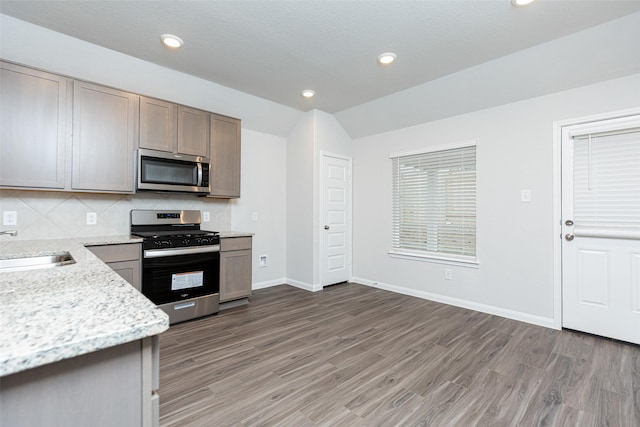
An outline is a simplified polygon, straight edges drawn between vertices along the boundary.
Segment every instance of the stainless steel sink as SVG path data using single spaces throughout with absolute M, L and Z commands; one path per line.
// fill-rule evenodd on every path
M 0 259 L 0 272 L 8 272 L 30 270 L 47 268 L 68 265 L 76 262 L 68 252 L 61 252 L 48 255 L 25 257 L 8 259 Z

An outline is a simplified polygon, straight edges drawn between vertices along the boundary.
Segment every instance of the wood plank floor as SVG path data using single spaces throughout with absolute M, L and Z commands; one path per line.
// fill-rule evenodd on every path
M 314 293 L 283 285 L 254 292 L 250 305 L 227 310 L 218 315 L 178 325 L 161 335 L 160 398 L 160 426 L 581 426 L 640 426 L 640 347 L 575 332 L 553 330 L 355 284 L 342 284 Z

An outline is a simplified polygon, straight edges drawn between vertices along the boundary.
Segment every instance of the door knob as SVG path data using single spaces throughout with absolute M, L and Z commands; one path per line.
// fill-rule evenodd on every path
M 325 230 L 329 230 L 331 228 L 327 225 L 325 225 L 324 228 Z
M 567 241 L 571 241 L 573 240 L 575 236 L 572 234 L 567 234 L 564 236 Z

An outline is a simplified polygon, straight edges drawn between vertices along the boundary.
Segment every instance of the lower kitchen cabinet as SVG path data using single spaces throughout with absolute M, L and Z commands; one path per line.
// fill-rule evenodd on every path
M 94 427 L 135 426 L 152 427 L 158 425 L 159 348 L 157 336 L 119 345 L 2 377 L 0 384 L 0 426 L 90 426 Z
M 252 291 L 252 237 L 233 237 L 231 238 L 221 238 L 220 267 L 220 302 L 225 302 L 237 299 L 249 297 Z
M 141 244 L 137 243 L 129 244 L 90 246 L 87 248 L 133 286 L 136 290 L 141 291 Z

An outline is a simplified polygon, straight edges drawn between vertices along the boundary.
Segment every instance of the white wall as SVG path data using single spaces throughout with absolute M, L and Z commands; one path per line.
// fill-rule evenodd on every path
M 231 200 L 231 230 L 253 232 L 253 275 L 252 280 L 254 289 L 285 283 L 286 275 L 286 139 L 244 129 L 242 129 L 242 158 L 241 199 Z M 268 267 L 259 267 L 259 255 L 268 255 Z M 253 222 L 252 217 L 253 212 L 257 213 L 258 220 Z
M 313 235 L 313 218 L 314 196 L 313 190 L 314 174 L 314 113 L 311 111 L 304 114 L 287 139 L 286 158 L 286 213 L 287 223 L 286 227 L 287 269 L 288 283 L 307 289 L 312 290 L 314 286 L 313 267 L 314 260 Z
M 326 152 L 348 156 L 351 152 L 351 139 L 332 115 L 316 110 L 311 110 L 304 115 L 287 139 L 287 283 L 310 290 L 320 290 L 320 234 L 322 226 L 320 222 L 320 187 L 319 177 L 321 153 Z
M 353 140 L 354 174 L 354 274 L 356 281 L 549 326 L 554 323 L 553 254 L 553 203 L 552 198 L 553 148 L 552 122 L 577 117 L 636 107 L 640 104 L 640 73 L 636 75 L 423 124 L 399 130 Z M 390 153 L 471 139 L 477 139 L 478 221 L 478 269 L 391 258 L 386 254 L 391 246 L 391 170 Z M 520 189 L 531 189 L 532 202 L 520 203 Z M 453 281 L 444 281 L 444 267 L 453 269 Z
M 333 115 L 317 110 L 313 110 L 314 120 L 314 138 L 315 144 L 313 166 L 314 164 L 313 199 L 314 203 L 313 210 L 313 256 L 314 262 L 313 281 L 315 290 L 321 288 L 321 267 L 322 263 L 320 262 L 322 234 L 324 231 L 322 222 L 321 202 L 322 198 L 320 176 L 323 153 L 351 157 L 352 145 L 352 139 L 338 122 Z
M 313 110 L 315 123 L 315 137 L 317 152 L 321 151 L 350 157 L 352 149 L 351 145 L 352 139 L 333 115 L 317 110 Z

